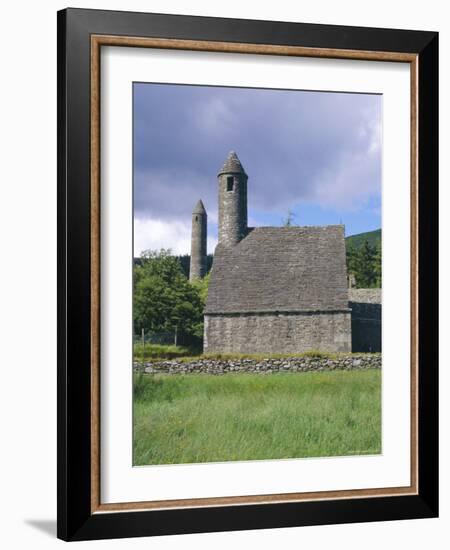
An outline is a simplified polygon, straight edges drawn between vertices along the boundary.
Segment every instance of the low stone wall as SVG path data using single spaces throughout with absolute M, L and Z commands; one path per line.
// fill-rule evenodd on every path
M 356 355 L 343 355 L 333 359 L 329 358 L 305 357 L 281 359 L 274 359 L 270 358 L 259 360 L 252 359 L 226 360 L 200 359 L 187 362 L 182 362 L 175 360 L 170 360 L 159 362 L 145 362 L 145 372 L 152 374 L 162 373 L 167 374 L 179 374 L 202 373 L 218 375 L 229 373 L 240 373 L 244 372 L 266 374 L 281 372 L 297 372 L 343 370 L 356 370 L 374 368 L 381 368 L 381 354 L 366 354 Z M 135 363 L 134 367 L 138 369 L 142 368 L 142 364 Z
M 364 303 L 381 304 L 382 302 L 382 289 L 380 288 L 359 289 L 355 288 L 351 288 L 348 290 L 349 296 L 349 301 L 352 302 Z

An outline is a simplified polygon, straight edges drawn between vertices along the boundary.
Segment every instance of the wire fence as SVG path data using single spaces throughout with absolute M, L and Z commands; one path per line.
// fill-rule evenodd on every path
M 189 347 L 192 346 L 199 346 L 202 340 L 191 335 L 186 334 L 180 330 L 161 332 L 148 332 L 144 330 L 139 334 L 134 334 L 133 340 L 134 344 L 141 345 L 148 345 L 181 346 Z
M 147 332 L 143 331 L 143 333 L 134 335 L 134 343 L 156 344 L 167 345 L 171 345 L 175 343 L 175 339 L 178 338 L 178 334 L 174 331 L 168 332 L 161 332 L 157 333 Z

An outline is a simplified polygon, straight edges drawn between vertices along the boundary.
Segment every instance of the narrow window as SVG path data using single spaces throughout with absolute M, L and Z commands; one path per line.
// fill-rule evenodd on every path
M 195 221 L 198 221 L 198 216 L 196 215 L 195 217 Z
M 227 191 L 233 191 L 234 179 L 232 176 L 228 176 L 230 177 L 227 177 Z

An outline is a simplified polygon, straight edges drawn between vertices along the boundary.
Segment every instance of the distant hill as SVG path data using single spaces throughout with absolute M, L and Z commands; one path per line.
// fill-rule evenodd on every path
M 378 247 L 381 246 L 381 228 L 376 230 L 346 237 L 346 245 L 352 247 L 356 249 L 363 245 L 365 241 L 368 241 L 370 245 Z

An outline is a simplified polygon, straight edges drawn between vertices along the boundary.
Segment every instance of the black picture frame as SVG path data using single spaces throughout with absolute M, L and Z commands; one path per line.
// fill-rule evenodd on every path
M 438 33 L 431 32 L 170 15 L 77 9 L 58 11 L 58 361 L 58 537 L 65 540 L 79 540 L 314 525 L 437 517 L 438 511 Z M 418 492 L 414 495 L 404 495 L 274 503 L 92 513 L 91 498 L 93 481 L 91 451 L 91 363 L 92 351 L 91 328 L 91 149 L 90 72 L 92 35 L 106 35 L 290 46 L 358 51 L 399 52 L 417 55 L 418 65 L 418 213 L 418 379 Z

